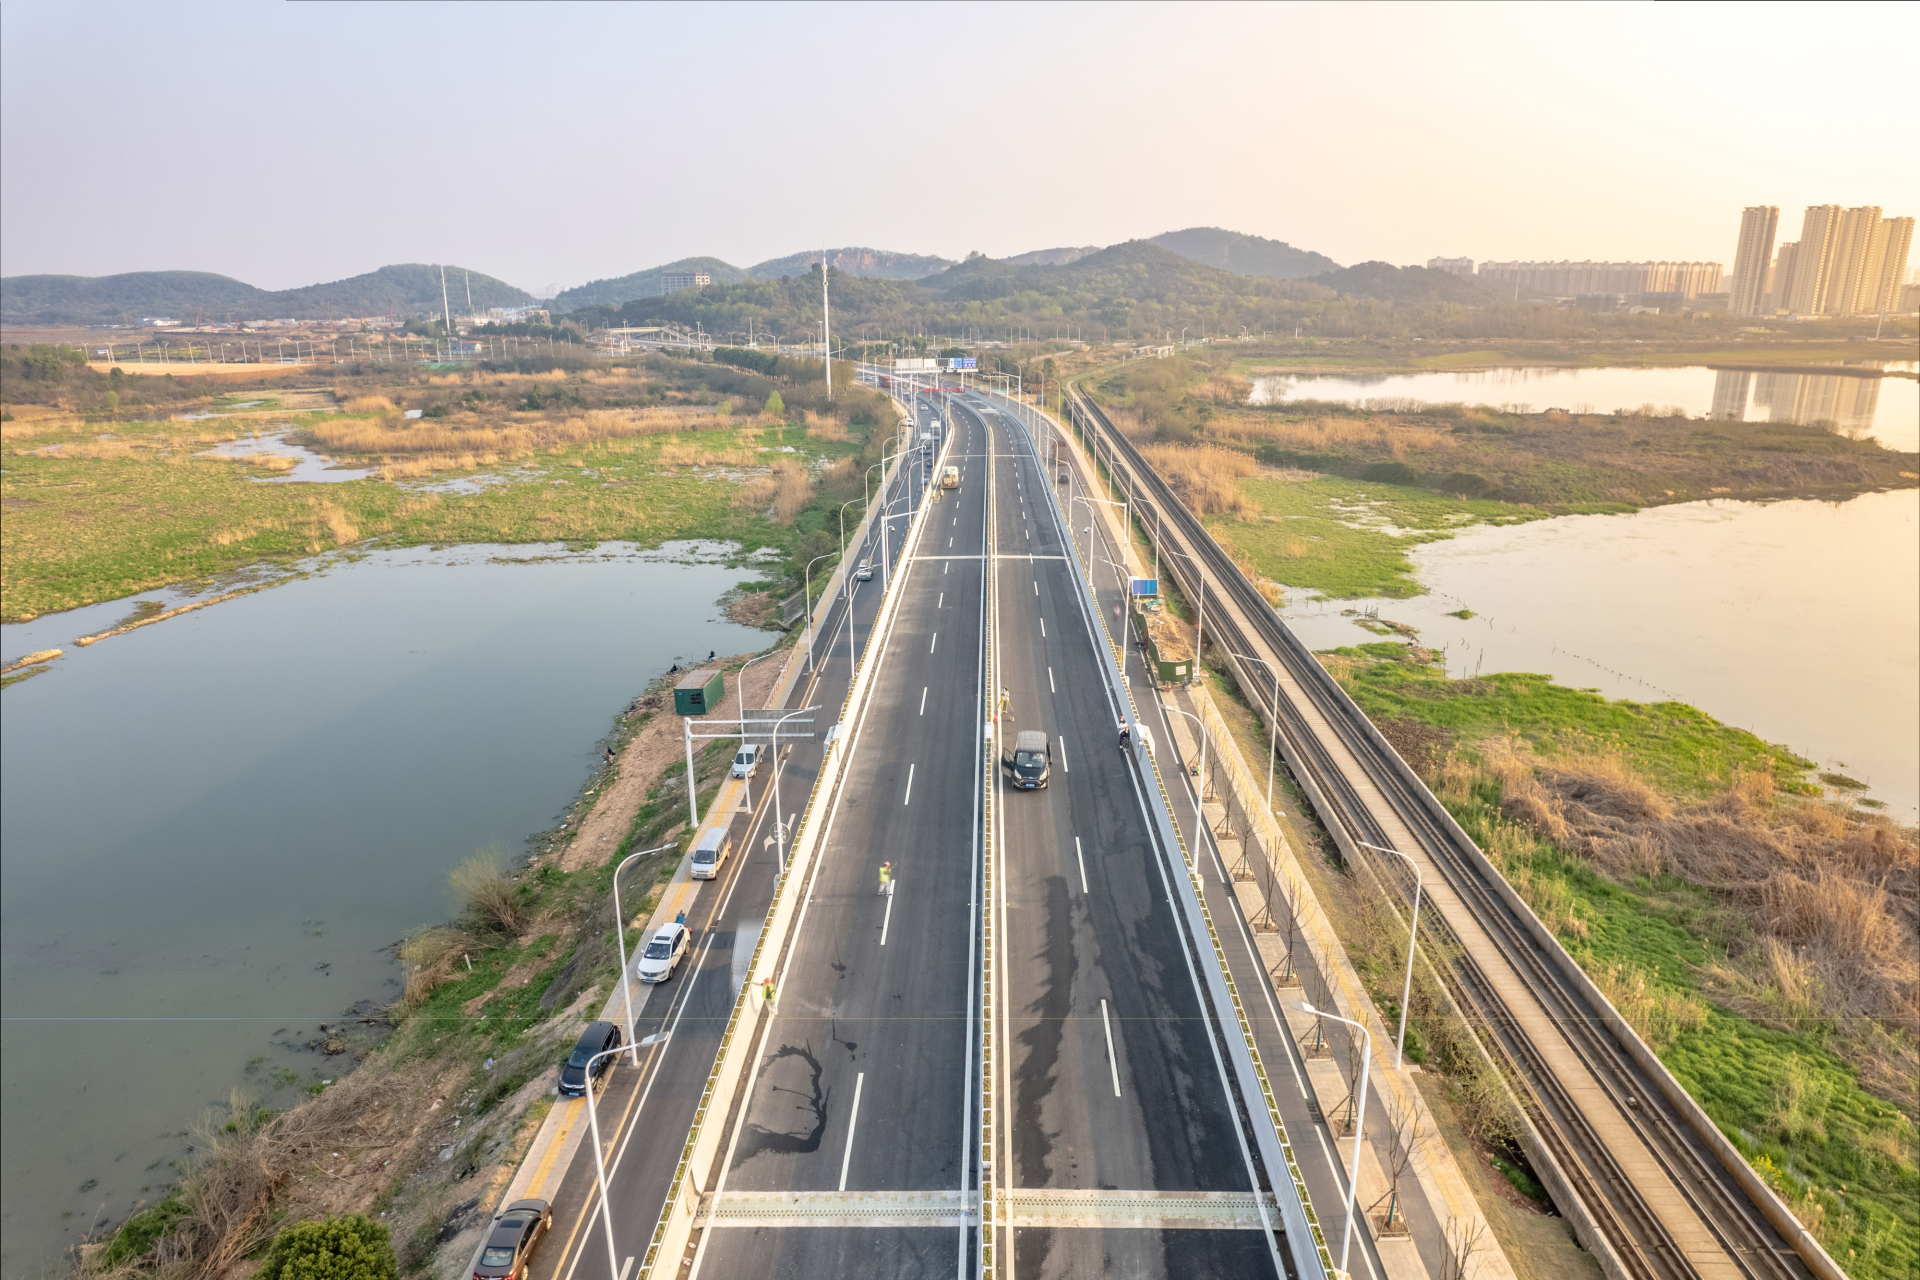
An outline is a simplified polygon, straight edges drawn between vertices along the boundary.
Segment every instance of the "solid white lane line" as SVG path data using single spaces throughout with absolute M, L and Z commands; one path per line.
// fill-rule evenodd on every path
M 1053 672 L 1049 665 L 1048 670 L 1050 693 L 1058 694 L 1055 686 Z
M 849 1129 L 838 1186 L 838 1190 L 844 1192 L 846 1188 L 848 1173 L 861 1094 L 864 1081 L 864 1072 L 857 1074 L 856 1088 L 850 1116 Z
M 619 1276 L 619 1280 L 626 1280 L 631 1271 L 632 1265 L 634 1261 L 634 1256 L 628 1255 L 622 1264 Z
M 903 806 L 910 805 L 910 799 L 916 765 L 910 763 L 909 777 L 907 781 Z
M 937 645 L 937 632 L 935 632 L 931 638 L 929 650 L 930 654 L 932 653 Z
M 1102 999 L 1101 1004 L 1102 1016 L 1108 1050 L 1114 1097 L 1120 1097 L 1120 1087 L 1117 1075 L 1117 1060 L 1115 1056 L 1106 999 Z M 844 1172 L 842 1190 L 844 1188 Z
M 1083 895 L 1088 893 L 1088 887 L 1080 837 L 1075 837 L 1076 855 L 1083 891 Z
M 924 716 L 925 705 L 930 685 L 923 688 L 923 694 L 919 709 L 919 715 Z

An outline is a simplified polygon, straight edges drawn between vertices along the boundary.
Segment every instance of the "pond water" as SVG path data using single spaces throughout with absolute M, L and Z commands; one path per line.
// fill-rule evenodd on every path
M 223 443 L 196 456 L 238 458 L 262 455 L 276 455 L 295 459 L 296 466 L 285 472 L 271 477 L 250 477 L 258 483 L 320 482 L 328 483 L 362 479 L 377 474 L 376 470 L 337 466 L 332 460 L 305 446 L 287 443 L 286 429 L 271 433 L 256 433 Z
M 1920 821 L 1920 491 L 1861 495 L 1845 502 L 1788 501 L 1763 504 L 1715 501 L 1650 508 L 1628 515 L 1573 516 L 1501 528 L 1472 528 L 1411 553 L 1427 595 L 1404 601 L 1294 600 L 1283 616 L 1311 649 L 1381 640 L 1342 611 L 1377 609 L 1378 617 L 1418 627 L 1422 643 L 1442 649 L 1454 677 L 1515 670 L 1549 673 L 1560 683 L 1637 701 L 1680 700 L 1860 781 L 1903 822 Z M 1465 620 L 1447 615 L 1465 606 L 1477 615 Z
M 516 851 L 576 796 L 618 709 L 673 661 L 764 648 L 770 635 L 724 621 L 715 600 L 756 572 L 727 566 L 728 546 L 681 544 L 650 553 L 614 543 L 580 555 L 555 545 L 385 552 L 321 567 L 317 574 L 74 650 L 73 637 L 110 626 L 130 611 L 126 600 L 0 629 L 5 657 L 59 645 L 68 655 L 0 696 L 0 869 L 7 890 L 0 900 L 0 1085 L 6 1122 L 0 1133 L 0 1274 L 39 1274 L 93 1220 L 116 1222 L 168 1183 L 187 1128 L 237 1084 L 279 1106 L 341 1063 L 300 1048 L 357 1000 L 391 1001 L 398 992 L 389 945 L 414 926 L 449 918 L 448 869 L 493 840 Z M 291 1070 L 298 1082 L 273 1089 L 274 1073 Z
M 1830 422 L 1849 434 L 1872 435 L 1887 447 L 1909 452 L 1920 448 L 1920 385 L 1910 376 L 1867 377 L 1781 372 L 1719 370 L 1698 366 L 1675 368 L 1611 368 L 1573 369 L 1510 367 L 1476 371 L 1363 376 L 1271 375 L 1254 378 L 1249 403 L 1266 404 L 1300 399 L 1391 406 L 1403 402 L 1484 404 L 1532 413 L 1557 408 L 1581 414 L 1676 406 L 1687 416 L 1756 421 Z M 1890 368 L 1911 370 L 1911 362 L 1888 362 Z

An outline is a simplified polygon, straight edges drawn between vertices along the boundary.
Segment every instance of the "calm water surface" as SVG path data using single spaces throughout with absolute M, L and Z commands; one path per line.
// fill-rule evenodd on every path
M 237 1084 L 282 1105 L 298 1095 L 270 1084 L 274 1071 L 291 1068 L 303 1082 L 332 1075 L 340 1062 L 297 1049 L 356 1000 L 397 995 L 390 944 L 413 926 L 448 918 L 447 870 L 495 839 L 516 850 L 575 796 L 619 707 L 673 661 L 764 648 L 769 634 L 723 621 L 715 599 L 756 573 L 723 564 L 726 548 L 678 546 L 650 554 L 613 544 L 580 556 L 554 546 L 387 552 L 77 650 L 70 641 L 126 615 L 125 601 L 0 629 L 5 657 L 59 645 L 69 656 L 0 696 L 0 862 L 6 890 L 0 901 L 0 1078 L 6 1121 L 0 1132 L 0 1274 L 35 1274 L 94 1220 L 116 1222 L 167 1183 L 186 1128 Z
M 1832 422 L 1842 431 L 1876 437 L 1887 447 L 1911 452 L 1920 447 L 1920 384 L 1910 377 L 1863 378 L 1837 375 L 1719 370 L 1702 367 L 1558 369 L 1512 367 L 1478 371 L 1364 376 L 1269 375 L 1254 379 L 1250 403 L 1259 404 L 1301 399 L 1354 403 L 1403 400 L 1512 406 L 1518 412 L 1539 412 L 1553 407 L 1584 414 L 1677 406 L 1685 415 L 1756 421 Z M 1911 363 L 1888 362 L 1911 372 Z
M 1842 503 L 1795 501 L 1762 504 L 1715 501 L 1652 508 L 1629 515 L 1568 517 L 1503 528 L 1476 528 L 1412 552 L 1418 576 L 1431 593 L 1408 601 L 1296 601 L 1284 616 L 1309 647 L 1326 648 L 1377 640 L 1340 611 L 1378 607 L 1380 617 L 1419 627 L 1423 643 L 1443 648 L 1453 676 L 1518 670 L 1551 673 L 1558 682 L 1636 701 L 1680 700 L 1871 785 L 1871 793 L 1906 823 L 1920 819 L 1920 491 L 1867 494 Z M 1480 615 L 1466 621 L 1445 615 L 1464 606 Z

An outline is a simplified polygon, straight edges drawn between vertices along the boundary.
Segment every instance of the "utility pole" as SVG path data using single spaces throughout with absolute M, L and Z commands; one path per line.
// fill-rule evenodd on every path
M 822 257 L 823 328 L 823 351 L 826 380 L 827 399 L 831 403 L 833 397 L 832 390 L 830 333 L 830 309 L 828 291 L 828 260 L 826 251 L 823 246 Z
M 440 270 L 443 288 L 443 314 L 446 324 L 448 333 L 451 334 L 450 302 L 448 295 L 444 267 L 442 263 Z
M 468 312 L 468 316 L 472 317 L 474 313 L 471 295 L 471 289 L 470 270 L 465 270 L 465 283 Z

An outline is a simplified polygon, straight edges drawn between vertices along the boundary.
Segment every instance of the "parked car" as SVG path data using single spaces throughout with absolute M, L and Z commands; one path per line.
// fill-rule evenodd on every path
M 525 1280 L 531 1255 L 552 1228 L 552 1216 L 549 1202 L 539 1199 L 524 1199 L 512 1203 L 495 1216 L 491 1230 L 472 1273 L 472 1280 Z
M 514 1202 L 497 1214 L 472 1274 L 473 1280 L 525 1280 L 531 1255 L 553 1226 L 549 1202 L 539 1199 L 525 1199 Z
M 1010 769 L 1015 788 L 1028 789 L 1047 787 L 1049 781 L 1051 757 L 1050 739 L 1045 733 L 1034 730 L 1023 730 L 1017 734 L 1012 752 L 1004 758 Z
M 562 1068 L 558 1089 L 562 1096 L 575 1097 L 584 1096 L 588 1087 L 588 1063 L 597 1055 L 621 1045 L 624 1041 L 620 1027 L 612 1022 L 596 1021 L 588 1025 Z M 615 1058 L 612 1054 L 592 1062 L 591 1072 L 593 1088 L 599 1089 Z
M 640 981 L 654 983 L 665 981 L 671 977 L 677 965 L 689 949 L 690 933 L 683 924 L 676 922 L 661 927 L 647 944 L 636 964 L 636 976 Z
M 853 577 L 858 581 L 871 581 L 873 574 L 872 562 L 867 559 L 862 559 L 857 566 Z
M 736 778 L 751 778 L 755 773 L 761 757 L 762 747 L 758 744 L 747 744 L 737 753 L 732 766 L 732 776 Z

